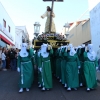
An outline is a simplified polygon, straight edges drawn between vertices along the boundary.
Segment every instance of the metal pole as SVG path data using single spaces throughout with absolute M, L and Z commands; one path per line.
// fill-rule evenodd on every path
M 50 24 L 49 29 L 49 33 L 51 33 L 51 29 L 52 21 L 52 15 L 54 3 L 54 0 L 52 0 L 52 6 L 50 16 Z

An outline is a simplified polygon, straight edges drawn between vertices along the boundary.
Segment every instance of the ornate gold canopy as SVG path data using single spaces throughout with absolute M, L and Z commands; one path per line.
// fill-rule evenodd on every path
M 33 44 L 35 49 L 41 48 L 40 47 L 43 43 L 47 43 L 51 45 L 53 48 L 57 48 L 63 45 L 65 45 L 69 44 L 69 41 L 62 41 L 52 40 L 42 41 L 38 40 L 34 40 L 34 43 Z

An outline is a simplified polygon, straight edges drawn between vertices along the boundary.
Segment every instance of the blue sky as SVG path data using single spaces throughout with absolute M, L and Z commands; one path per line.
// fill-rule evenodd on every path
M 30 38 L 31 39 L 33 38 L 34 28 L 33 24 L 38 21 L 38 23 L 39 21 L 41 25 L 40 29 L 40 32 L 43 32 L 44 30 L 46 19 L 47 18 L 43 19 L 42 20 L 40 16 L 45 13 L 46 9 L 46 6 L 51 6 L 51 2 L 44 2 L 41 0 L 0 0 L 0 1 L 13 21 L 16 26 L 20 26 L 25 25 L 28 31 Z M 88 8 L 88 0 L 64 0 L 64 2 L 55 2 L 54 5 L 54 12 L 56 16 L 55 16 L 54 20 L 56 27 L 57 32 L 61 32 L 64 24 L 67 22 L 73 22 L 77 20 L 78 20 L 78 19 Z

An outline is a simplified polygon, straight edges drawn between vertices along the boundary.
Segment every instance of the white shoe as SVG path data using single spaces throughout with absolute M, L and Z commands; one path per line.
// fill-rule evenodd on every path
M 84 86 L 82 85 L 84 84 L 80 83 L 80 87 Z
M 40 85 L 37 87 L 41 87 L 41 83 Z
M 66 89 L 67 85 L 67 84 L 65 84 L 64 86 Z
M 69 91 L 72 89 L 70 87 L 66 89 Z
M 90 91 L 90 88 L 87 88 L 87 91 Z
M 19 93 L 22 93 L 23 92 L 23 88 L 20 88 Z
M 3 69 L 3 71 L 7 71 L 7 69 Z
M 29 90 L 29 88 L 26 88 L 27 93 Z
M 45 91 L 45 88 L 43 86 L 42 90 Z

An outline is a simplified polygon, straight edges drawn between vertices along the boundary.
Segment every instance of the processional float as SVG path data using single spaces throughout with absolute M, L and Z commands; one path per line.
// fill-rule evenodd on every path
M 41 26 L 37 21 L 34 25 L 34 30 L 35 30 L 34 34 L 35 36 L 32 42 L 33 46 L 34 44 L 34 49 L 39 49 L 40 47 L 43 43 L 47 43 L 51 45 L 52 47 L 56 49 L 57 48 L 63 45 L 68 45 L 69 43 L 68 39 L 67 41 L 67 35 L 69 34 L 61 35 L 63 34 L 59 34 L 55 32 L 51 32 L 52 19 L 52 15 L 53 11 L 54 2 L 63 2 L 63 0 L 43 0 L 44 2 L 49 1 L 53 2 L 52 3 L 51 11 L 50 15 L 51 13 L 50 19 L 49 28 L 49 32 L 45 32 L 47 33 L 43 32 L 40 36 L 39 34 L 40 26 Z M 65 25 L 64 27 L 66 28 Z

